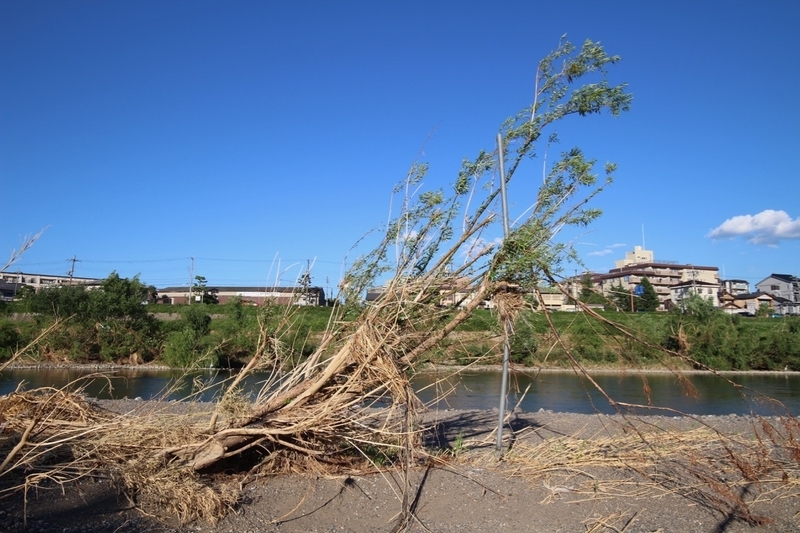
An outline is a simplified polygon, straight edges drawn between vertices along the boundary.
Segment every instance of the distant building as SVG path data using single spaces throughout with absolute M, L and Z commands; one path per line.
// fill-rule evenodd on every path
M 561 311 L 565 309 L 568 299 L 561 290 L 556 287 L 549 288 L 547 287 L 540 287 L 538 292 L 540 296 L 539 303 L 541 307 L 550 311 Z M 575 307 L 573 302 L 572 307 Z
M 774 309 L 774 297 L 770 294 L 759 291 L 756 292 L 738 295 L 735 298 L 735 303 L 740 310 L 739 313 L 744 314 L 754 315 L 764 306 L 768 307 L 770 310 Z
M 800 302 L 795 302 L 779 296 L 773 296 L 773 308 L 776 314 L 785 315 L 800 315 Z
M 735 296 L 741 294 L 746 294 L 750 293 L 749 281 L 744 280 L 732 279 L 730 280 L 720 280 L 720 287 L 721 291 L 729 294 Z
M 615 268 L 619 269 L 627 266 L 646 263 L 654 263 L 654 255 L 653 251 L 644 249 L 639 246 L 635 246 L 633 252 L 626 252 L 626 257 L 623 259 L 615 262 Z
M 719 267 L 684 264 L 680 264 L 670 261 L 655 261 L 653 252 L 636 246 L 633 252 L 626 253 L 625 259 L 615 262 L 616 268 L 612 269 L 606 274 L 592 274 L 592 282 L 595 288 L 608 297 L 614 288 L 620 286 L 626 291 L 633 291 L 636 285 L 641 284 L 643 278 L 647 277 L 654 288 L 661 303 L 661 309 L 668 307 L 672 302 L 672 296 L 671 287 L 686 283 L 695 283 L 697 288 L 702 283 L 704 290 L 719 291 Z M 719 304 L 715 295 L 714 300 Z
M 439 305 L 446 307 L 453 307 L 464 308 L 474 299 L 475 288 L 471 286 L 471 279 L 467 277 L 462 277 L 443 284 L 438 287 L 438 293 L 441 297 Z M 390 285 L 374 287 L 366 289 L 365 302 L 375 302 L 383 298 Z M 479 307 L 488 308 L 493 308 L 493 303 L 489 300 L 479 303 Z
M 65 275 L 53 275 L 37 274 L 18 272 L 0 272 L 0 281 L 20 286 L 25 285 L 32 287 L 36 291 L 42 288 L 65 285 L 84 285 L 95 286 L 103 283 L 102 279 L 71 276 Z
M 698 296 L 708 301 L 715 307 L 720 307 L 719 292 L 719 284 L 696 281 L 687 281 L 678 283 L 669 287 L 670 293 L 670 299 L 672 304 L 682 307 L 684 300 L 692 296 Z
M 800 278 L 787 274 L 779 274 L 773 273 L 768 277 L 756 284 L 757 290 L 766 293 L 783 298 L 792 302 L 800 303 Z
M 15 283 L 10 283 L 0 280 L 0 301 L 7 301 L 9 302 L 14 300 L 20 288 L 24 286 L 23 284 Z
M 324 290 L 319 287 L 309 287 L 305 289 L 298 287 L 208 287 L 207 290 L 214 292 L 221 305 L 235 298 L 240 298 L 243 303 L 254 305 L 263 305 L 267 302 L 283 305 L 297 305 L 320 306 L 326 305 Z M 156 303 L 163 304 L 188 304 L 191 296 L 198 302 L 203 296 L 194 292 L 192 287 L 186 286 L 157 288 L 158 297 Z

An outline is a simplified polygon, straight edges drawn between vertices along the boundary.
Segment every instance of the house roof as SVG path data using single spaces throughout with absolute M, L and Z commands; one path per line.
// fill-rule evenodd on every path
M 758 283 L 757 285 L 763 283 L 768 280 L 772 278 L 789 284 L 794 283 L 800 282 L 800 278 L 790 274 L 784 274 L 772 273 L 771 275 Z
M 756 292 L 737 295 L 736 294 L 735 299 L 740 300 L 748 300 L 761 298 L 765 297 L 771 299 L 775 299 L 775 296 L 761 291 Z

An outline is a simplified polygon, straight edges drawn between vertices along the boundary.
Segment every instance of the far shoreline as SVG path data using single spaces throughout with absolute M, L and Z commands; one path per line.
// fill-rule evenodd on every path
M 50 362 L 40 363 L 14 362 L 3 370 L 60 370 L 108 372 L 133 370 L 190 372 L 203 371 L 235 371 L 239 369 L 219 367 L 207 368 L 182 368 L 159 364 L 146 364 L 138 365 L 111 363 L 56 363 Z M 616 367 L 583 367 L 589 375 L 631 374 L 640 375 L 678 374 L 691 375 L 717 374 L 722 376 L 731 375 L 763 375 L 788 376 L 797 375 L 798 371 L 788 370 L 715 370 L 648 368 Z M 452 365 L 428 362 L 420 365 L 416 371 L 420 373 L 449 373 L 453 374 L 467 372 L 502 372 L 502 365 L 497 364 L 485 365 Z M 559 367 L 525 367 L 511 364 L 510 371 L 516 373 L 537 374 L 582 373 L 576 369 Z

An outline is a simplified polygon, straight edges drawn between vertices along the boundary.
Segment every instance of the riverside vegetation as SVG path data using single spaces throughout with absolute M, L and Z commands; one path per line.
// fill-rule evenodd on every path
M 122 364 L 157 363 L 179 368 L 243 367 L 255 351 L 261 325 L 286 331 L 278 349 L 284 351 L 286 365 L 294 366 L 315 351 L 335 314 L 332 307 L 298 307 L 289 318 L 276 306 L 254 307 L 237 300 L 223 305 L 201 304 L 175 306 L 141 305 L 151 289 L 135 278 L 126 280 L 112 273 L 97 291 L 75 286 L 46 289 L 10 304 L 0 303 L 0 361 L 31 341 L 58 320 L 64 320 L 60 328 L 27 352 L 26 363 Z M 682 310 L 646 313 L 598 312 L 601 317 L 619 323 L 655 345 L 679 351 L 695 361 L 716 370 L 800 370 L 800 317 L 744 317 L 726 314 L 697 298 Z M 634 357 L 645 368 L 657 368 L 660 362 L 652 353 L 656 348 L 634 342 L 596 317 L 582 312 L 552 312 L 549 317 L 564 339 L 564 343 L 585 365 L 612 367 Z M 439 364 L 497 364 L 501 355 L 502 332 L 492 311 L 476 309 L 470 318 L 459 325 L 451 337 L 425 354 L 424 360 Z M 563 346 L 558 343 L 544 314 L 531 309 L 520 312 L 510 343 L 512 361 L 522 366 L 567 367 L 569 363 Z

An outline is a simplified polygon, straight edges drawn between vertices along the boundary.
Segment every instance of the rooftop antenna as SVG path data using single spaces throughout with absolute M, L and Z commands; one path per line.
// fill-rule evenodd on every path
M 645 249 L 646 249 L 645 241 L 645 237 L 644 224 L 642 224 L 642 248 Z

